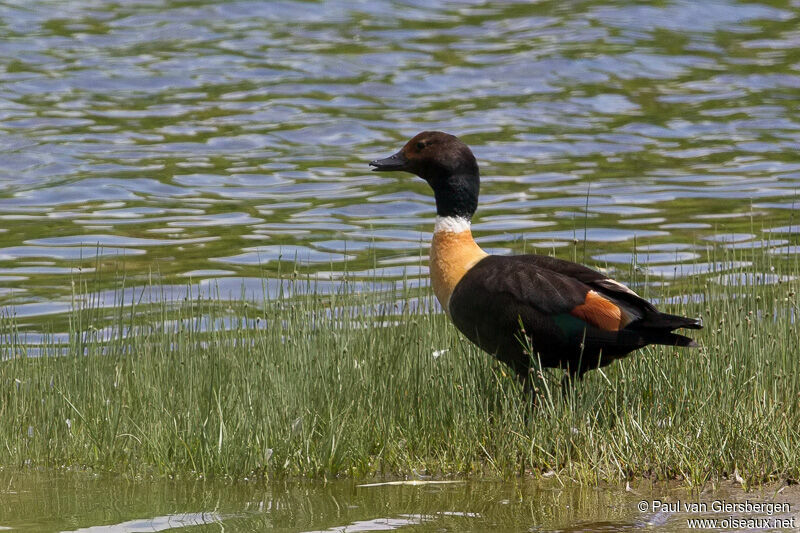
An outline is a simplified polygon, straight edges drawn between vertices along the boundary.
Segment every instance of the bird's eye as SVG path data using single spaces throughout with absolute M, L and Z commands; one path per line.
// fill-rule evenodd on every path
M 420 150 L 424 149 L 426 145 L 424 141 L 420 141 L 416 143 L 416 147 L 419 151 Z

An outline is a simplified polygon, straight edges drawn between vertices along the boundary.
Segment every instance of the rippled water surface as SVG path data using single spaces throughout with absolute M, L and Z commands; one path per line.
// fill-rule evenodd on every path
M 484 248 L 501 253 L 535 249 L 617 270 L 624 280 L 633 258 L 653 278 L 666 280 L 729 268 L 734 263 L 711 256 L 710 247 L 789 258 L 799 253 L 800 209 L 800 4 L 797 0 L 750 2 L 728 0 L 651 2 L 442 2 L 394 1 L 290 2 L 113 1 L 61 2 L 39 0 L 0 3 L 0 305 L 22 316 L 44 316 L 68 309 L 75 274 L 97 276 L 105 289 L 140 286 L 154 278 L 171 285 L 223 283 L 233 292 L 294 267 L 331 279 L 346 268 L 365 280 L 426 279 L 425 249 L 432 223 L 433 201 L 425 183 L 408 175 L 369 173 L 366 161 L 393 153 L 409 137 L 422 129 L 441 129 L 461 136 L 474 150 L 482 167 L 482 197 L 473 229 Z

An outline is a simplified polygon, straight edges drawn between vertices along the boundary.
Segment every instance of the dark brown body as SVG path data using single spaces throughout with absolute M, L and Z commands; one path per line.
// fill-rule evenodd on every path
M 519 256 L 488 256 L 473 266 L 456 285 L 449 302 L 449 314 L 457 328 L 482 349 L 507 364 L 520 375 L 526 375 L 531 364 L 541 362 L 542 367 L 562 367 L 579 376 L 588 370 L 606 365 L 638 348 L 651 344 L 694 346 L 692 339 L 670 332 L 678 327 L 701 328 L 698 320 L 661 313 L 634 293 L 598 272 L 574 263 L 544 256 L 523 255 Z M 590 292 L 615 306 L 624 308 L 631 321 L 622 326 L 599 320 L 587 320 L 574 310 L 585 303 Z M 534 354 L 527 351 L 532 346 Z

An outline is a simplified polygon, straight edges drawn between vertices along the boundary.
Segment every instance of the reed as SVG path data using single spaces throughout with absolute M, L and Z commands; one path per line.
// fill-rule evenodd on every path
M 734 477 L 746 485 L 800 478 L 800 398 L 797 260 L 774 265 L 766 253 L 714 280 L 714 275 L 693 277 L 678 287 L 652 287 L 650 297 L 661 296 L 664 311 L 704 317 L 706 328 L 695 335 L 703 347 L 692 351 L 653 346 L 588 376 L 569 390 L 562 392 L 556 372 L 546 371 L 538 403 L 532 406 L 506 368 L 471 346 L 433 306 L 428 289 L 405 284 L 392 291 L 360 292 L 345 280 L 333 294 L 314 291 L 313 280 L 285 279 L 281 287 L 305 294 L 268 294 L 258 303 L 192 297 L 177 303 L 144 304 L 122 301 L 108 309 L 94 304 L 88 287 L 79 283 L 66 344 L 58 337 L 45 338 L 36 349 L 24 342 L 13 316 L 0 320 L 3 359 L 0 364 L 0 466 L 70 467 L 116 472 L 130 476 L 227 478 L 419 476 L 553 476 L 589 484 L 638 478 L 679 479 L 692 486 Z M 727 252 L 719 261 L 741 261 Z M 679 292 L 689 297 L 668 300 Z

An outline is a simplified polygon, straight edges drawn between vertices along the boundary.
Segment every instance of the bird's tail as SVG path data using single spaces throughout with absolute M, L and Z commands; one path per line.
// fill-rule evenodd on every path
M 655 313 L 645 317 L 638 325 L 638 328 L 644 339 L 648 344 L 655 344 L 671 346 L 688 347 L 697 347 L 698 345 L 694 340 L 686 336 L 674 333 L 671 331 L 679 328 L 696 329 L 702 329 L 703 325 L 701 319 L 697 319 L 663 313 Z
M 670 331 L 681 328 L 694 329 L 703 329 L 702 319 L 691 318 L 663 313 L 654 313 L 645 317 L 638 325 L 643 328 L 663 330 Z
M 696 341 L 686 336 L 669 332 L 649 332 L 644 337 L 648 344 L 654 344 L 671 346 L 686 347 L 692 348 L 700 346 Z

